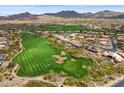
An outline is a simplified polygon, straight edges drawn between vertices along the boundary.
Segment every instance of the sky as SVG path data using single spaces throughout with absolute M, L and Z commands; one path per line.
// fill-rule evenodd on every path
M 37 14 L 50 13 L 54 13 L 65 10 L 65 11 L 68 10 L 72 10 L 76 11 L 80 13 L 92 12 L 93 13 L 100 11 L 107 10 L 113 11 L 124 12 L 124 5 L 0 5 L 0 16 L 6 16 L 14 14 L 22 13 L 27 12 L 29 12 L 33 14 Z

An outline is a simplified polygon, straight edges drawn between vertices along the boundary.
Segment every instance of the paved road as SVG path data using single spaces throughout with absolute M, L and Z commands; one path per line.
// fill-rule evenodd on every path
M 124 87 L 124 80 L 121 81 L 112 86 L 113 87 Z
M 116 44 L 114 38 L 115 37 L 111 37 L 112 48 L 108 49 L 104 49 L 112 52 L 114 52 L 116 51 Z

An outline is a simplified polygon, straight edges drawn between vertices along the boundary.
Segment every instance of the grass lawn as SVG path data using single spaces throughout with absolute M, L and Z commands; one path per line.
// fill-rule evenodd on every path
M 42 30 L 45 31 L 80 31 L 81 29 L 82 28 L 78 25 L 64 25 L 50 24 L 45 24 L 42 26 Z
M 20 64 L 20 69 L 18 73 L 19 76 L 35 76 L 43 74 L 48 72 L 52 67 L 52 66 L 56 65 L 54 61 L 51 56 L 55 54 L 59 53 L 59 51 L 51 46 L 51 45 L 46 38 L 40 37 L 35 35 L 31 35 L 27 33 L 23 33 L 22 36 L 22 40 L 23 38 L 22 43 L 24 48 L 22 53 L 17 56 L 14 60 L 16 62 L 19 64 Z
M 76 66 L 74 62 L 70 61 L 66 61 L 63 66 L 64 69 L 69 72 L 73 72 L 73 73 L 77 70 L 78 66 L 77 65 Z
M 73 76 L 77 78 L 80 78 L 86 76 L 88 72 L 87 73 L 87 69 L 81 67 L 84 66 L 91 66 L 92 65 L 92 61 L 89 59 L 81 58 L 83 59 L 79 59 L 76 61 L 68 61 L 70 60 L 65 61 L 65 63 L 63 65 L 63 70 L 67 73 L 68 73 L 69 76 Z
M 92 65 L 92 60 L 87 58 L 82 58 L 84 59 L 80 59 L 76 62 L 81 62 L 81 64 L 85 66 L 89 66 Z
M 64 64 L 57 64 L 52 56 L 53 55 L 59 55 L 61 52 L 61 50 L 57 49 L 54 48 L 51 44 L 46 38 L 31 34 L 24 32 L 26 33 L 22 33 L 22 40 L 23 48 L 23 52 L 21 53 L 12 60 L 20 65 L 20 68 L 17 74 L 20 76 L 34 76 L 43 75 L 47 73 L 51 70 L 53 70 L 55 72 L 60 73 L 61 71 L 65 72 L 68 76 L 81 77 L 86 76 L 87 74 L 87 70 L 83 68 L 82 69 L 82 65 L 86 65 L 89 66 L 91 65 L 91 61 L 90 63 L 89 59 L 79 59 L 74 62 L 70 61 L 71 57 L 71 54 L 70 57 L 68 53 L 67 57 L 68 59 L 66 60 Z

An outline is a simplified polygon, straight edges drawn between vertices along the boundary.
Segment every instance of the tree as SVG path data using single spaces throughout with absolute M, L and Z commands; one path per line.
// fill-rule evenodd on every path
M 8 68 L 12 68 L 16 65 L 15 64 L 14 62 L 10 62 L 8 66 Z
M 0 73 L 0 81 L 2 81 L 3 77 L 2 73 Z

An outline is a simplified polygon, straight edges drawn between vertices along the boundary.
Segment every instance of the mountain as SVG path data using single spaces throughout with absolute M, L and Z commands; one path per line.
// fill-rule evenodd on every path
M 58 17 L 63 18 L 96 18 L 111 19 L 124 19 L 124 12 L 117 12 L 106 10 L 102 11 L 101 11 L 94 13 L 89 12 L 87 13 L 79 13 L 75 11 L 63 11 L 55 13 L 47 13 L 39 15 L 31 14 L 27 12 L 23 13 L 16 14 L 7 16 L 0 16 L 0 20 L 35 20 L 39 18 L 40 17 L 44 16 L 44 15 L 48 17 L 46 18 L 51 17 L 56 17 L 60 18 Z
M 34 15 L 27 12 L 23 13 L 22 13 L 11 15 L 6 17 L 2 16 L 1 15 L 0 20 L 24 20 L 33 19 L 37 19 L 37 15 Z
M 0 20 L 7 20 L 7 17 L 1 16 L 0 15 Z
M 69 18 L 103 18 L 108 19 L 108 18 L 112 19 L 116 18 L 117 19 L 122 18 L 120 19 L 124 18 L 124 13 L 122 12 L 116 12 L 107 10 L 103 10 L 105 11 L 102 11 L 94 13 L 89 13 L 91 12 L 85 13 L 80 13 L 73 11 L 63 11 L 56 13 L 46 13 L 46 15 L 58 17 Z
M 59 17 L 68 18 L 81 18 L 81 14 L 80 14 L 75 11 L 60 11 L 62 12 L 54 13 L 45 13 L 46 15 L 51 16 Z
M 124 13 L 123 15 L 119 15 L 111 17 L 108 17 L 108 19 L 124 19 Z
M 118 16 L 122 15 L 123 17 L 124 13 L 122 12 L 117 12 L 106 10 L 98 12 L 97 12 L 93 14 L 92 14 L 91 18 L 115 18 L 113 17 Z
M 19 20 L 28 19 L 36 19 L 38 17 L 35 15 L 31 14 L 27 12 L 23 13 L 22 13 L 9 16 L 9 19 L 21 19 Z

